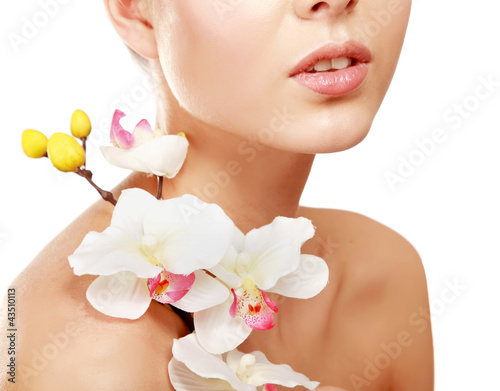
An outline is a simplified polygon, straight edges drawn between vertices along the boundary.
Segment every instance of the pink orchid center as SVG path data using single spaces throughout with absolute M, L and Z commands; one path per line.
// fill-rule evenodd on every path
M 125 118 L 125 113 L 117 109 L 114 113 L 113 117 L 110 131 L 110 135 L 111 143 L 116 147 L 122 149 L 130 149 L 134 145 L 135 141 L 134 135 L 127 131 L 121 126 L 120 121 L 124 116 Z
M 193 273 L 186 276 L 175 274 L 164 270 L 153 278 L 148 278 L 148 288 L 150 292 L 150 297 L 155 300 L 163 304 L 174 303 L 184 297 L 191 288 L 195 281 L 195 274 Z
M 230 314 L 233 318 L 238 317 L 242 319 L 250 328 L 257 330 L 268 330 L 274 327 L 274 313 L 278 313 L 278 308 L 276 305 L 263 291 L 256 287 L 252 279 L 246 278 L 243 282 L 242 287 L 235 292 L 233 288 L 232 291 L 234 298 L 233 302 L 230 308 Z
M 268 384 L 266 384 L 264 388 L 264 391 L 277 391 L 277 389 L 274 385 Z
M 160 295 L 164 293 L 167 289 L 170 284 L 167 280 L 164 280 L 160 281 L 154 291 L 156 293 L 154 294 Z
M 114 111 L 110 132 L 111 143 L 116 147 L 122 149 L 130 149 L 154 137 L 154 133 L 148 121 L 144 119 L 139 122 L 132 133 L 127 131 L 120 125 L 120 120 L 127 115 L 118 109 Z

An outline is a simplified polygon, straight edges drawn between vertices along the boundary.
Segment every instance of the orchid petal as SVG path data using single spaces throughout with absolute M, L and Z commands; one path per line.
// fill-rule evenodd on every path
M 291 388 L 298 386 L 302 386 L 310 390 L 313 390 L 319 386 L 319 383 L 314 381 L 310 381 L 307 377 L 302 374 L 296 372 L 289 366 L 285 364 L 279 365 L 273 364 L 269 362 L 263 353 L 259 351 L 250 353 L 256 357 L 256 363 L 252 372 L 246 381 L 252 385 L 276 384 Z M 228 355 L 228 362 L 229 360 L 229 355 L 234 353 L 230 352 Z
M 230 244 L 234 231 L 234 225 L 221 208 L 214 204 L 205 204 L 192 195 L 185 195 L 179 198 L 171 199 L 159 205 L 154 214 L 148 214 L 144 220 L 144 234 L 155 234 L 162 247 L 157 260 L 169 271 L 176 274 L 188 274 L 199 269 L 209 269 L 214 266 L 220 261 Z
M 195 274 L 193 273 L 186 275 L 179 275 L 163 270 L 159 275 L 154 278 L 149 279 L 148 284 L 151 298 L 161 303 L 166 304 L 172 303 L 178 301 L 188 293 L 195 281 Z
M 122 272 L 109 276 L 100 276 L 92 282 L 87 291 L 86 295 L 88 300 L 93 307 L 106 315 L 121 318 L 132 319 L 136 319 L 140 317 L 145 313 L 149 306 L 151 301 L 148 292 L 145 279 L 140 279 L 130 272 Z
M 126 231 L 134 242 L 140 242 L 143 235 L 143 221 L 146 214 L 151 213 L 155 213 L 155 208 L 157 207 L 158 201 L 155 197 L 146 191 L 138 188 L 131 188 L 122 191 L 117 203 L 114 209 L 111 221 L 111 226 L 116 226 L 121 228 Z
M 211 354 L 203 349 L 197 338 L 197 332 L 178 340 L 174 340 L 172 352 L 174 357 L 169 364 L 169 375 L 172 383 L 177 391 L 190 391 L 206 389 L 248 391 L 256 391 L 257 388 L 271 391 L 276 390 L 273 384 L 280 384 L 287 387 L 304 386 L 311 390 L 315 389 L 320 383 L 312 382 L 305 376 L 295 372 L 287 365 L 275 365 L 269 362 L 263 353 L 255 352 L 248 354 L 233 350 L 224 355 Z M 222 381 L 228 382 L 225 385 Z
M 114 113 L 113 117 L 110 131 L 110 135 L 111 141 L 116 147 L 124 149 L 128 149 L 132 148 L 135 142 L 135 138 L 134 135 L 124 129 L 120 124 L 120 119 L 126 116 L 123 112 L 117 109 Z
M 183 363 L 173 358 L 172 358 L 168 365 L 169 380 L 176 391 L 205 391 L 209 390 L 220 391 L 234 391 L 235 389 L 226 381 L 218 379 L 207 379 L 196 375 Z
M 137 146 L 154 137 L 154 133 L 152 128 L 148 121 L 146 119 L 142 119 L 136 126 L 133 132 L 133 134 L 135 138 L 135 146 Z
M 278 307 L 274 302 L 274 301 L 269 298 L 264 291 L 261 291 L 264 301 L 271 310 L 276 313 L 278 312 Z
M 162 271 L 162 268 L 154 265 L 148 262 L 141 253 L 137 243 L 133 241 L 129 234 L 119 228 L 111 226 L 101 233 L 93 232 L 89 232 L 85 237 L 80 245 L 68 259 L 76 275 L 90 274 L 93 275 L 111 275 L 120 272 L 129 271 L 134 273 L 137 277 L 144 278 L 150 278 L 154 277 Z
M 153 130 L 150 124 L 146 119 L 142 119 L 136 126 L 134 130 L 134 132 L 139 131 L 137 132 L 142 132 L 151 134 L 152 135 L 153 134 Z
M 297 270 L 281 278 L 274 287 L 268 289 L 268 292 L 273 292 L 285 296 L 294 298 L 307 299 L 315 296 L 322 291 L 328 282 L 329 272 L 328 266 L 324 260 L 314 255 L 303 254 L 301 257 L 301 261 Z
M 230 246 L 227 250 L 220 262 L 219 265 L 223 267 L 226 271 L 237 275 L 236 268 L 236 261 L 237 257 L 243 246 L 245 235 L 234 225 L 234 232 L 233 239 Z
M 80 245 L 68 259 L 76 275 L 90 274 L 99 275 L 109 275 L 124 271 L 132 271 L 140 278 L 152 278 L 159 274 L 163 269 L 148 262 L 139 249 L 143 233 L 143 224 L 144 216 L 154 210 L 158 202 L 152 195 L 141 189 L 125 189 L 121 194 L 115 207 L 111 221 L 111 226 L 101 233 L 89 232 Z
M 145 173 L 172 178 L 178 173 L 183 164 L 186 157 L 189 143 L 186 138 L 176 135 L 165 135 L 145 141 L 141 144 L 127 150 L 106 146 L 101 147 L 101 151 L 106 159 L 112 164 L 119 167 Z
M 198 312 L 222 303 L 227 300 L 230 291 L 222 284 L 217 280 L 200 270 L 194 272 L 196 278 L 194 284 L 186 295 L 174 303 L 172 305 L 186 312 Z
M 204 378 L 219 379 L 226 381 L 235 389 L 241 391 L 255 391 L 255 388 L 248 384 L 243 383 L 233 371 L 225 363 L 220 356 L 215 356 L 204 350 L 197 339 L 197 333 L 195 333 L 174 341 L 172 351 L 174 358 L 187 366 L 194 373 Z
M 314 235 L 314 228 L 310 220 L 301 217 L 296 219 L 281 217 L 276 217 L 272 223 L 257 229 L 250 231 L 246 236 L 243 251 L 251 255 L 252 261 L 251 276 L 257 286 L 261 289 L 266 291 L 275 285 L 279 278 L 291 273 L 297 269 L 300 263 L 300 250 L 302 245 Z
M 242 319 L 229 317 L 229 311 L 232 301 L 231 297 L 223 303 L 214 307 L 198 312 L 194 313 L 194 323 L 198 340 L 201 346 L 210 353 L 217 354 L 221 354 L 236 348 L 250 335 L 252 329 L 246 325 Z

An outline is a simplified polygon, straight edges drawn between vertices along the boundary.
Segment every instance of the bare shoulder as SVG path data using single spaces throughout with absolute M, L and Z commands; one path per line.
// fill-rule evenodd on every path
M 170 359 L 173 340 L 186 334 L 187 330 L 181 319 L 167 307 L 154 301 L 144 316 L 134 321 L 113 318 L 103 315 L 90 306 L 86 299 L 86 291 L 95 276 L 75 277 L 66 257 L 72 254 L 88 231 L 103 231 L 109 224 L 113 208 L 101 201 L 91 207 L 48 245 L 11 285 L 16 291 L 17 312 L 16 357 L 16 383 L 12 384 L 0 377 L 0 388 L 11 385 L 13 389 L 48 390 L 140 390 L 145 389 L 170 390 L 166 366 Z M 6 314 L 4 310 L 0 315 L 3 320 Z
M 310 245 L 317 255 L 322 256 L 330 264 L 332 273 L 339 272 L 341 289 L 336 303 L 350 329 L 365 335 L 369 324 L 371 336 L 376 336 L 374 351 L 366 354 L 377 358 L 377 353 L 389 355 L 392 390 L 427 391 L 433 389 L 433 358 L 432 335 L 429 315 L 429 302 L 425 272 L 420 256 L 408 240 L 390 228 L 366 216 L 348 211 L 304 208 L 302 214 L 310 219 L 317 228 L 317 235 Z M 394 350 L 388 353 L 383 347 L 392 346 Z
M 349 267 L 352 273 L 364 270 L 363 276 L 352 275 L 353 278 L 367 278 L 376 283 L 378 279 L 382 279 L 385 283 L 397 276 L 395 283 L 400 282 L 405 277 L 422 282 L 425 289 L 425 275 L 420 256 L 411 243 L 398 233 L 385 225 L 361 214 L 343 210 L 303 208 L 303 215 L 312 220 L 317 230 L 313 245 L 318 255 L 328 258 L 335 254 L 334 258 Z

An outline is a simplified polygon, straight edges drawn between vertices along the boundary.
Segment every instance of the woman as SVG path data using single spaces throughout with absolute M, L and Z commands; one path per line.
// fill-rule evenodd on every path
M 262 350 L 273 363 L 285 363 L 323 385 L 353 390 L 431 390 L 433 382 L 432 336 L 429 323 L 416 323 L 411 314 L 429 312 L 425 277 L 420 259 L 410 244 L 397 233 L 366 217 L 345 211 L 302 208 L 298 203 L 316 153 L 343 151 L 359 143 L 366 135 L 392 78 L 404 37 L 410 8 L 410 0 L 348 0 L 211 1 L 171 1 L 105 0 L 105 4 L 114 27 L 125 42 L 143 60 L 154 76 L 158 97 L 157 126 L 170 133 L 185 132 L 190 142 L 189 155 L 179 175 L 164 184 L 164 199 L 190 193 L 221 206 L 243 232 L 270 223 L 276 216 L 307 217 L 316 226 L 316 237 L 305 244 L 302 252 L 321 256 L 330 266 L 330 283 L 320 295 L 306 301 L 290 299 L 280 302 L 279 322 L 271 331 L 252 334 L 239 349 L 245 351 Z M 88 231 L 103 231 L 109 224 L 113 208 L 101 201 L 89 209 L 46 248 L 18 279 L 19 310 L 18 385 L 21 389 L 52 390 L 61 388 L 114 390 L 171 389 L 166 369 L 171 357 L 172 340 L 190 332 L 182 320 L 167 307 L 154 302 L 144 316 L 135 322 L 109 318 L 95 311 L 85 300 L 85 292 L 93 277 L 75 277 L 67 261 Z M 124 188 L 137 187 L 156 192 L 154 180 L 134 174 L 114 190 L 117 196 Z

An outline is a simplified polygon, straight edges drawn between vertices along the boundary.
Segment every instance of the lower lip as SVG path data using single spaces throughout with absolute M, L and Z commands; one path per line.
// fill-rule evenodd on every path
M 342 70 L 312 73 L 303 72 L 296 75 L 292 76 L 299 84 L 319 94 L 333 96 L 341 96 L 352 92 L 359 88 L 367 77 L 368 71 L 368 63 L 358 63 L 354 65 Z

